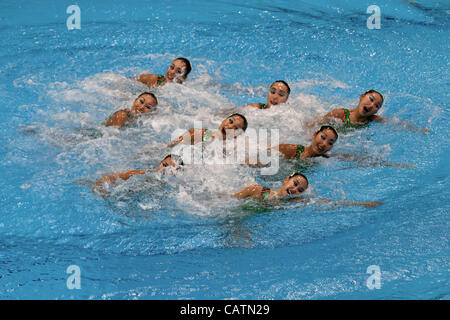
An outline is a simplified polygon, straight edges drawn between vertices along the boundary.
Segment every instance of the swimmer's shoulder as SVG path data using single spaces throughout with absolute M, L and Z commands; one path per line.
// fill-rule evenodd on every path
M 339 108 L 331 111 L 325 116 L 329 117 L 342 118 L 344 117 L 346 112 L 347 111 L 344 111 L 349 109 Z
M 297 147 L 302 147 L 301 145 L 291 144 L 280 144 L 279 146 L 278 144 L 277 150 L 284 155 L 285 158 L 291 158 L 296 155 Z
M 267 109 L 271 107 L 269 106 L 268 106 L 264 103 L 255 103 L 251 104 L 248 104 L 247 107 L 251 107 L 261 109 Z
M 263 188 L 261 185 L 255 184 L 246 187 L 239 192 L 234 195 L 235 197 L 242 198 L 252 197 L 259 198 L 263 189 Z
M 129 111 L 125 110 L 119 110 L 113 114 L 108 120 L 106 124 L 106 126 L 121 126 L 125 124 L 129 117 Z
M 152 74 L 143 74 L 138 77 L 137 81 L 141 82 L 147 85 L 148 86 L 152 86 L 156 83 L 158 79 L 158 75 Z

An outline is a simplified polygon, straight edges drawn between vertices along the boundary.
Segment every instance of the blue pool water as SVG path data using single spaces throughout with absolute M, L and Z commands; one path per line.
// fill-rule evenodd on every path
M 366 8 L 374 1 L 262 1 L 76 1 L 81 10 L 81 30 L 66 30 L 67 8 L 72 1 L 2 1 L 0 5 L 0 209 L 0 299 L 450 299 L 449 244 L 449 25 L 450 3 L 446 1 L 380 1 L 381 29 L 368 30 Z M 206 127 L 217 128 L 225 110 L 248 103 L 263 102 L 270 82 L 284 78 L 293 89 L 288 104 L 260 112 L 244 111 L 252 128 L 278 128 L 283 143 L 308 143 L 307 122 L 336 107 L 356 106 L 360 93 L 373 87 L 386 95 L 381 114 L 396 123 L 402 120 L 432 131 L 428 134 L 406 130 L 401 125 L 374 124 L 366 128 L 342 133 L 333 151 L 357 154 L 384 161 L 413 164 L 417 168 L 397 168 L 328 160 L 307 168 L 311 194 L 337 200 L 382 201 L 382 205 L 373 209 L 330 205 L 289 203 L 271 205 L 216 197 L 220 194 L 230 194 L 255 181 L 274 188 L 298 165 L 282 160 L 277 175 L 262 177 L 257 169 L 236 166 L 188 168 L 177 176 L 148 175 L 133 178 L 117 186 L 106 200 L 93 195 L 88 184 L 108 172 L 155 166 L 168 150 L 165 146 L 175 128 L 191 128 L 195 121 L 203 121 Z M 164 73 L 171 60 L 181 55 L 190 59 L 194 68 L 184 85 L 168 85 L 156 91 L 160 104 L 158 114 L 124 130 L 105 128 L 101 124 L 113 111 L 131 104 L 135 96 L 147 88 L 129 79 L 145 72 Z M 68 266 L 77 264 L 81 271 L 81 289 L 69 290 L 66 284 Z M 370 290 L 366 285 L 369 265 L 380 266 L 382 288 Z

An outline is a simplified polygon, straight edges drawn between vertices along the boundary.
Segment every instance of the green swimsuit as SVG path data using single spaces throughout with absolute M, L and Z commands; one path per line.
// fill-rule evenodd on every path
M 344 113 L 343 121 L 346 126 L 350 126 L 351 125 L 350 118 L 350 111 L 347 109 L 343 109 Z
M 304 146 L 301 145 L 297 145 L 296 151 L 294 155 L 289 158 L 291 159 L 295 158 L 295 159 L 299 160 L 300 158 L 301 153 L 304 152 Z
M 264 199 L 266 195 L 266 194 L 270 194 L 271 189 L 269 188 L 263 187 L 260 194 L 260 199 L 264 200 Z
M 368 125 L 371 121 L 369 118 L 369 121 L 367 123 L 359 124 L 352 124 L 350 120 L 350 110 L 348 109 L 343 109 L 344 113 L 344 117 L 342 119 L 343 123 L 344 121 L 344 126 L 350 128 L 362 128 Z
M 266 108 L 266 104 L 262 103 L 259 103 L 258 106 L 259 109 L 266 109 L 267 107 Z
M 204 133 L 203 131 L 203 135 L 202 142 L 203 142 L 207 141 L 212 135 L 213 132 L 211 130 L 207 129 L 205 129 Z
M 165 80 L 165 76 L 163 75 L 158 75 L 157 82 L 155 86 L 159 87 Z

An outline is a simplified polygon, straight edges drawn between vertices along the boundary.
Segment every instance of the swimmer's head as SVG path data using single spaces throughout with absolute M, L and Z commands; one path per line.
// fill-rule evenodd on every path
M 290 88 L 288 84 L 284 81 L 282 80 L 278 80 L 271 84 L 267 98 L 267 104 L 271 106 L 286 102 L 288 99 L 290 92 Z
M 157 99 L 153 93 L 148 92 L 144 92 L 139 95 L 135 100 L 132 107 L 131 112 L 135 115 L 141 113 L 147 113 L 155 109 L 158 103 Z
M 279 194 L 282 196 L 290 196 L 299 195 L 305 191 L 308 187 L 309 183 L 307 178 L 303 174 L 296 172 L 295 172 L 291 174 L 291 175 L 284 179 L 283 184 L 280 190 Z
M 234 113 L 230 115 L 224 120 L 223 120 L 219 128 L 219 132 L 221 133 L 224 139 L 227 138 L 227 134 L 228 134 L 228 138 L 234 138 L 247 130 L 248 124 L 247 119 L 242 115 L 238 113 Z
M 313 140 L 311 144 L 311 147 L 314 152 L 319 155 L 322 155 L 331 150 L 338 137 L 338 134 L 334 128 L 330 126 L 324 125 L 319 128 L 313 135 Z
M 360 101 L 357 108 L 360 114 L 367 117 L 371 116 L 377 113 L 381 107 L 384 101 L 384 98 L 382 94 L 375 90 L 371 89 L 360 95 Z
M 173 169 L 177 170 L 181 168 L 184 164 L 181 157 L 177 155 L 169 154 L 167 154 L 161 161 L 158 166 L 157 171 L 166 172 L 169 170 L 167 169 Z
M 188 59 L 181 57 L 179 57 L 172 61 L 171 65 L 169 67 L 166 72 L 166 76 L 167 80 L 171 82 L 174 81 L 178 83 L 182 83 L 187 77 L 187 76 L 190 72 L 192 67 Z

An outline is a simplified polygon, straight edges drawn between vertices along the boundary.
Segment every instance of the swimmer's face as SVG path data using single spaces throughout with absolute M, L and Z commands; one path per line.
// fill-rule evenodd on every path
M 245 125 L 245 123 L 241 116 L 233 115 L 223 120 L 219 128 L 219 130 L 223 137 L 225 138 L 229 137 L 230 138 L 234 138 L 241 134 L 244 130 L 243 129 Z
M 288 89 L 285 84 L 284 84 L 280 82 L 276 82 L 271 85 L 267 98 L 267 104 L 272 106 L 273 105 L 278 105 L 278 104 L 286 102 L 289 96 L 288 91 Z
M 322 155 L 331 150 L 337 138 L 336 134 L 331 130 L 329 129 L 325 129 L 325 130 L 318 132 L 313 135 L 313 140 L 311 146 L 314 152 L 320 155 Z
M 153 110 L 154 110 L 157 105 L 157 101 L 151 95 L 145 94 L 138 97 L 134 102 L 131 111 L 134 115 L 141 113 L 147 113 Z
M 280 187 L 280 192 L 281 196 L 294 195 L 299 195 L 305 191 L 308 187 L 308 183 L 306 179 L 303 177 L 298 175 L 291 178 L 289 177 L 286 178 L 281 188 Z
M 174 60 L 169 67 L 166 72 L 166 76 L 167 80 L 171 82 L 174 81 L 178 83 L 182 83 L 186 78 L 186 73 L 187 69 L 186 65 L 183 61 L 179 60 Z
M 383 103 L 383 99 L 381 95 L 375 92 L 371 92 L 373 93 L 362 94 L 360 97 L 360 101 L 357 108 L 358 108 L 360 114 L 368 117 L 373 115 L 377 113 L 381 107 Z
M 177 168 L 178 167 L 176 163 L 172 160 L 171 155 L 160 162 L 158 166 L 158 171 L 165 172 L 169 169 L 173 168 Z

